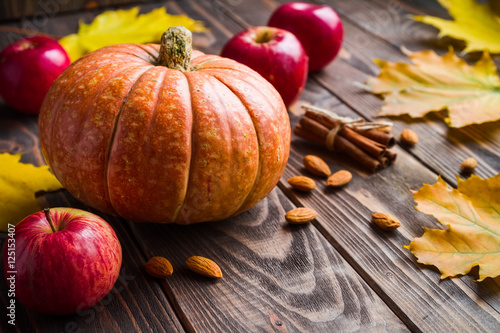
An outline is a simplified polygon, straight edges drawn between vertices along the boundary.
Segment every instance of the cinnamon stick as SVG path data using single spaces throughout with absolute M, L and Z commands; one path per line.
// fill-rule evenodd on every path
M 353 159 L 362 165 L 363 168 L 373 173 L 374 172 L 379 170 L 383 167 L 380 162 L 367 154 L 362 150 L 348 140 L 341 136 L 337 136 L 335 140 L 335 151 L 337 151 L 349 155 Z
M 357 130 L 355 129 L 353 130 L 360 134 L 389 148 L 393 147 L 395 144 L 395 139 L 393 135 L 382 132 L 375 129 L 367 130 Z
M 304 117 L 300 119 L 300 123 L 303 127 L 305 129 L 310 131 L 318 136 L 323 140 L 323 144 L 325 144 L 325 140 L 327 136 L 331 129 L 330 129 L 326 127 L 322 124 L 312 119 L 307 117 Z
M 345 124 L 343 118 L 331 117 L 327 114 L 306 108 L 307 110 L 305 114 L 301 119 L 299 124 L 294 128 L 294 133 L 298 136 L 321 145 L 326 146 L 332 144 L 333 150 L 347 155 L 359 163 L 362 167 L 371 172 L 374 172 L 386 167 L 395 161 L 397 154 L 386 149 L 395 145 L 395 140 L 392 135 L 373 129 L 356 129 L 356 125 L 364 120 L 351 120 L 346 118 Z M 340 129 L 335 133 L 330 133 L 335 129 Z M 333 142 L 327 142 L 327 139 L 334 139 Z M 334 135 L 334 137 L 328 137 Z
M 293 129 L 294 134 L 300 137 L 309 141 L 311 141 L 324 146 L 325 142 L 325 140 L 310 132 L 305 129 L 299 124 Z
M 335 120 L 331 118 L 324 114 L 317 112 L 309 110 L 305 113 L 304 117 L 307 117 L 316 121 L 320 123 L 329 129 L 335 128 L 339 125 L 338 121 Z
M 343 136 L 352 143 L 362 149 L 373 157 L 378 158 L 385 154 L 386 148 L 379 143 L 363 136 L 359 134 L 353 130 L 345 126 L 339 133 L 339 135 Z
M 382 156 L 378 158 L 378 160 L 381 164 L 383 168 L 386 168 L 390 163 L 390 162 L 389 158 L 385 157 L 386 156 Z
M 345 138 L 339 135 L 337 135 L 334 141 L 334 150 L 338 152 L 346 154 L 359 163 L 366 169 L 372 172 L 379 170 L 382 166 L 378 160 L 372 157 Z M 325 140 L 329 132 L 327 128 L 315 120 L 305 117 L 300 120 L 300 124 L 295 127 L 294 133 L 299 136 L 306 139 L 320 144 L 325 145 Z
M 389 150 L 387 150 L 385 156 L 386 157 L 389 159 L 390 164 L 393 164 L 395 161 L 397 157 L 397 153 Z
M 352 143 L 365 151 L 373 157 L 377 158 L 382 155 L 385 151 L 385 146 L 378 142 L 365 137 L 353 130 L 347 127 L 345 127 L 337 134 L 344 137 Z M 335 120 L 321 113 L 312 111 L 307 111 L 301 121 L 309 122 L 309 118 L 310 119 L 323 126 L 321 127 L 330 130 L 339 126 L 339 123 Z M 320 130 L 316 128 L 309 128 L 312 130 Z M 319 132 L 324 133 L 323 128 Z

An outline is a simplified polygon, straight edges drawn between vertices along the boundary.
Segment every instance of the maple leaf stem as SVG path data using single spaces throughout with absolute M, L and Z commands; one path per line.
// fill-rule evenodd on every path
M 50 208 L 44 208 L 44 212 L 47 220 L 48 221 L 53 232 L 57 232 L 57 231 L 54 225 L 53 220 L 50 213 Z
M 176 26 L 170 28 L 162 34 L 161 43 L 159 54 L 156 65 L 165 66 L 171 69 L 176 69 L 182 71 L 189 71 L 192 52 L 192 33 L 183 26 Z

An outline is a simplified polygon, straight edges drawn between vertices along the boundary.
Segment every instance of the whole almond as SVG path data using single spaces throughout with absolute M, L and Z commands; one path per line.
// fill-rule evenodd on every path
M 315 219 L 318 215 L 316 211 L 310 208 L 301 207 L 288 211 L 285 216 L 285 217 L 288 222 L 292 224 L 301 224 L 309 222 Z
M 372 216 L 372 221 L 379 227 L 387 231 L 393 230 L 401 226 L 401 224 L 399 220 L 395 217 L 389 214 L 385 213 L 379 213 L 373 213 Z
M 417 143 L 418 141 L 418 136 L 413 130 L 409 129 L 405 129 L 401 132 L 400 139 L 403 144 L 409 145 L 413 145 Z
M 145 266 L 146 272 L 150 275 L 154 277 L 163 279 L 168 277 L 173 274 L 173 268 L 170 262 L 166 258 L 158 256 L 154 256 L 148 261 Z
M 198 274 L 206 276 L 212 278 L 222 278 L 222 272 L 219 266 L 213 261 L 207 258 L 199 256 L 192 256 L 186 260 L 186 264 L 189 269 L 194 272 Z
M 315 188 L 316 184 L 314 180 L 308 177 L 302 176 L 296 176 L 288 179 L 288 182 L 294 189 L 306 192 L 311 191 Z
M 475 158 L 469 157 L 463 161 L 460 167 L 461 171 L 464 173 L 472 173 L 475 169 L 477 166 L 477 161 Z
M 327 186 L 338 187 L 344 186 L 345 185 L 350 182 L 351 178 L 352 180 L 352 175 L 349 171 L 345 170 L 341 170 L 337 172 L 336 172 L 329 177 L 327 181 Z
M 318 157 L 313 155 L 306 155 L 303 160 L 304 166 L 307 170 L 315 175 L 323 177 L 328 177 L 331 173 L 331 171 L 329 167 L 325 161 Z

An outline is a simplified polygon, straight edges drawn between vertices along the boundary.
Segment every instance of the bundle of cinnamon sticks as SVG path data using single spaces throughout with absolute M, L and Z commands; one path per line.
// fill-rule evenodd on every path
M 305 115 L 300 119 L 300 123 L 294 128 L 294 132 L 297 136 L 324 146 L 330 150 L 348 155 L 357 162 L 365 169 L 370 172 L 374 172 L 383 169 L 396 161 L 397 154 L 389 149 L 394 146 L 395 142 L 394 136 L 386 132 L 389 127 L 393 124 L 386 122 L 372 123 L 366 122 L 362 119 L 355 119 L 340 117 L 329 111 L 305 104 L 303 107 L 306 111 Z

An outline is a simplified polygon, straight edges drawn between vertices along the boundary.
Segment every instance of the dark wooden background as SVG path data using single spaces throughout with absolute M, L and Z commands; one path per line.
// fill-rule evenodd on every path
M 395 165 L 371 176 L 346 159 L 293 136 L 290 159 L 282 180 L 274 191 L 254 208 L 230 220 L 189 226 L 137 224 L 103 214 L 84 206 L 64 190 L 39 197 L 42 206 L 69 206 L 87 209 L 104 217 L 116 230 L 123 248 L 123 266 L 119 279 L 111 293 L 92 309 L 70 316 L 56 317 L 37 314 L 17 303 L 15 327 L 11 327 L 0 309 L 1 332 L 179 332 L 471 332 L 500 332 L 500 281 L 491 278 L 479 283 L 473 281 L 475 274 L 441 281 L 435 268 L 418 264 L 412 254 L 401 247 L 423 233 L 422 227 L 442 228 L 434 218 L 415 211 L 410 189 L 417 190 L 424 183 L 435 183 L 439 174 L 454 187 L 461 162 L 470 155 L 478 160 L 477 176 L 490 177 L 500 172 L 500 128 L 498 122 L 451 130 L 445 125 L 440 114 L 432 114 L 423 119 L 393 118 L 395 136 L 407 127 L 415 130 L 421 139 L 415 147 L 397 146 L 398 160 Z M 342 17 L 345 33 L 343 48 L 338 58 L 324 70 L 310 76 L 301 99 L 346 116 L 361 116 L 372 121 L 383 103 L 379 98 L 363 91 L 354 84 L 378 73 L 377 67 L 370 59 L 377 58 L 393 61 L 407 61 L 400 49 L 401 44 L 412 50 L 434 49 L 440 53 L 446 52 L 450 42 L 458 49 L 464 46 L 459 42 L 436 38 L 437 30 L 411 20 L 407 14 L 428 14 L 448 18 L 447 14 L 435 1 L 415 0 L 328 0 L 319 2 L 332 6 Z M 211 31 L 194 36 L 195 47 L 205 52 L 217 54 L 230 36 L 250 26 L 265 25 L 270 14 L 283 1 L 265 0 L 237 0 L 136 2 L 115 6 L 128 1 L 81 1 L 53 0 L 60 7 L 52 11 L 41 8 L 50 0 L 2 1 L 0 8 L 0 48 L 22 36 L 4 27 L 19 27 L 58 36 L 76 32 L 79 19 L 90 20 L 105 9 L 127 8 L 140 2 L 143 13 L 166 4 L 169 13 L 185 13 L 193 18 L 204 21 Z M 0 152 L 24 152 L 23 161 L 43 165 L 37 134 L 37 117 L 23 115 L 1 103 L 0 108 Z M 307 154 L 315 154 L 325 159 L 333 170 L 347 169 L 354 173 L 353 181 L 343 189 L 327 189 L 321 179 L 316 177 L 318 188 L 310 194 L 299 193 L 290 189 L 286 181 L 289 177 L 306 173 L 302 166 L 302 157 Z M 222 267 L 224 279 L 216 281 L 194 275 L 183 264 L 190 255 L 202 255 L 213 259 Z M 165 281 L 151 278 L 144 271 L 144 263 L 153 255 L 165 256 L 173 263 L 174 275 Z M 317 220 L 306 226 L 290 226 L 284 220 L 284 212 L 296 206 L 312 207 L 320 213 Z M 375 211 L 387 212 L 400 218 L 403 226 L 390 234 L 382 231 L 370 224 L 370 214 Z M 8 303 L 6 283 L 2 276 L 0 283 L 0 308 L 5 309 Z M 293 126 L 298 120 L 301 110 L 293 106 L 289 112 Z M 466 58 L 472 62 L 479 56 L 473 53 Z

